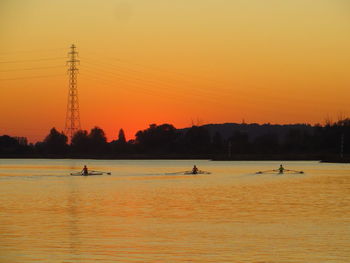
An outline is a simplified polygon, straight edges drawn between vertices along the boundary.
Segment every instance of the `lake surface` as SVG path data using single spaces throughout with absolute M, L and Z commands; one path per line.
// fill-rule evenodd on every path
M 250 262 L 260 263 L 301 262 L 305 263 L 334 262 L 350 262 L 350 164 L 330 164 L 314 162 L 234 161 L 215 162 L 202 160 L 139 160 L 82 160 L 0 159 L 0 262 L 187 262 Z M 112 172 L 112 175 L 92 176 L 69 176 L 71 172 L 81 170 L 85 163 L 90 169 Z M 254 174 L 258 171 L 276 169 L 282 162 L 287 169 L 303 170 L 305 174 Z M 213 172 L 207 175 L 182 175 L 175 172 L 189 170 L 195 164 L 202 170 Z

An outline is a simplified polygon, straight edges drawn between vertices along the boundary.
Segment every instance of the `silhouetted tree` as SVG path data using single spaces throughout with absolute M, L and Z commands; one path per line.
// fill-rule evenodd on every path
M 118 139 L 118 143 L 123 144 L 127 143 L 126 142 L 125 134 L 123 129 L 121 129 L 119 130 Z
M 249 139 L 249 135 L 245 132 L 239 131 L 235 131 L 232 136 L 228 139 L 231 143 L 231 152 L 234 153 L 240 154 L 244 153 L 248 153 L 251 151 L 251 147 Z
M 213 152 L 215 153 L 219 153 L 223 151 L 223 145 L 224 145 L 222 137 L 220 133 L 218 132 L 216 132 L 213 137 L 212 140 L 212 144 Z
M 107 148 L 107 140 L 104 132 L 101 128 L 97 127 L 93 127 L 95 128 L 91 129 L 90 134 L 88 135 L 90 147 L 90 151 L 92 152 L 99 153 L 103 153 Z
M 16 153 L 18 149 L 19 145 L 17 140 L 14 138 L 7 135 L 2 135 L 4 136 L 0 136 L 0 153 Z
M 139 131 L 135 134 L 136 139 L 136 143 L 141 151 L 146 152 L 164 152 L 164 151 L 168 152 L 172 152 L 174 149 L 174 144 L 177 137 L 176 129 L 173 125 L 167 124 L 163 124 L 158 126 L 155 124 L 151 124 L 149 128 L 145 130 Z
M 333 153 L 331 154 L 339 153 L 340 144 L 341 132 L 342 134 L 341 129 L 338 128 L 336 124 L 326 124 L 321 130 L 320 128 L 321 136 L 322 140 L 319 142 L 322 150 L 322 152 L 327 153 Z
M 343 149 L 343 153 L 346 154 L 350 153 L 350 118 L 344 118 L 335 123 L 335 125 L 339 131 L 338 130 L 339 145 L 339 149 L 341 148 L 341 144 L 343 144 L 342 147 Z
M 44 151 L 48 153 L 57 154 L 61 154 L 67 152 L 68 148 L 67 141 L 68 141 L 67 137 L 63 132 L 59 132 L 54 128 L 53 127 L 50 131 L 49 135 L 45 138 L 43 143 Z
M 78 130 L 73 136 L 71 142 L 71 147 L 74 152 L 80 153 L 84 153 L 88 152 L 89 148 L 89 141 L 88 132 L 85 130 Z
M 206 153 L 210 153 L 210 147 L 211 139 L 210 135 L 208 131 L 205 127 L 201 126 L 200 127 L 196 126 L 194 126 L 189 129 L 188 130 L 184 136 L 184 145 L 189 153 L 202 153 L 202 154 Z
M 177 130 L 172 124 L 165 124 L 159 125 L 153 124 L 147 129 L 138 131 L 134 140 L 126 141 L 124 131 L 120 129 L 117 140 L 108 143 L 104 131 L 96 126 L 90 132 L 84 131 L 79 131 L 73 136 L 70 147 L 67 143 L 67 136 L 53 128 L 43 141 L 29 146 L 25 137 L 11 137 L 7 135 L 0 136 L 0 156 L 14 156 L 15 154 L 32 153 L 36 156 L 44 156 L 48 153 L 64 156 L 69 150 L 76 156 L 95 156 L 100 157 L 105 154 L 111 153 L 121 156 L 126 153 L 133 154 L 146 153 L 154 155 L 159 154 L 182 153 L 186 157 L 209 156 L 206 154 L 227 154 L 228 146 L 233 154 L 278 154 L 282 153 L 305 154 L 336 159 L 343 148 L 344 158 L 348 158 L 350 151 L 350 118 L 343 118 L 335 122 L 327 121 L 325 125 L 318 125 L 312 126 L 305 124 L 282 125 L 260 124 L 214 124 Z M 210 134 L 214 134 L 211 138 Z
M 111 147 L 109 147 L 112 153 L 117 154 L 127 153 L 129 152 L 130 144 L 129 145 L 126 141 L 125 134 L 123 130 L 124 129 L 120 129 L 119 131 L 118 138 L 117 140 L 113 141 L 108 145 Z
M 36 142 L 34 145 L 34 150 L 33 152 L 37 154 L 44 154 L 45 152 L 45 150 L 44 143 L 39 141 L 40 142 Z
M 308 152 L 310 151 L 312 147 L 311 136 L 308 132 L 300 128 L 291 128 L 286 135 L 284 142 L 283 148 L 284 152 L 289 153 L 303 153 Z
M 254 142 L 255 151 L 258 153 L 267 153 L 271 154 L 280 153 L 279 141 L 278 137 L 279 138 L 277 134 L 269 133 L 268 134 L 264 134 L 260 136 L 257 137 Z

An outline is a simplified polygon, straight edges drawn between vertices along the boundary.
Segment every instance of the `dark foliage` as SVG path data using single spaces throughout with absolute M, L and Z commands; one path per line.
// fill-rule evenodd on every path
M 118 139 L 118 143 L 123 144 L 127 143 L 126 142 L 125 134 L 123 129 L 121 129 L 119 130 Z
M 68 151 L 68 147 L 67 142 L 68 141 L 67 136 L 63 133 L 58 132 L 54 127 L 50 131 L 49 135 L 45 138 L 43 144 L 41 145 L 42 149 L 45 153 L 56 154 L 62 154 L 67 152 Z
M 90 147 L 89 142 L 88 132 L 84 130 L 79 130 L 81 131 L 76 132 L 73 137 L 71 141 L 71 148 L 73 152 L 80 153 L 87 153 Z
M 288 155 L 293 154 L 302 156 L 309 155 L 338 156 L 350 154 L 350 118 L 333 123 L 328 123 L 324 126 L 318 125 L 312 126 L 304 124 L 292 125 L 286 125 L 230 124 L 195 126 L 185 129 L 176 129 L 172 124 L 164 124 L 160 125 L 152 124 L 149 128 L 137 132 L 134 140 L 126 141 L 123 129 L 119 131 L 117 140 L 108 143 L 104 132 L 101 128 L 95 127 L 89 132 L 82 130 L 77 132 L 73 137 L 70 146 L 67 142 L 67 137 L 53 127 L 43 142 L 39 142 L 34 145 L 28 144 L 26 138 L 11 137 L 7 135 L 0 136 L 0 156 L 15 155 L 35 155 L 44 156 L 48 154 L 64 157 L 74 156 L 91 157 L 109 156 L 113 157 L 134 156 L 152 157 L 173 156 L 183 157 L 211 156 L 215 155 L 232 157 L 245 155 L 249 156 Z
M 107 148 L 107 140 L 104 131 L 98 127 L 94 127 L 90 132 L 88 136 L 89 142 L 88 141 L 89 147 L 89 152 L 102 153 L 106 152 Z
M 175 146 L 175 142 L 178 135 L 174 126 L 169 124 L 163 124 L 158 126 L 155 124 L 151 124 L 149 128 L 145 130 L 138 131 L 135 136 L 136 137 L 135 144 L 139 151 L 145 153 L 169 153 L 174 152 Z
M 34 151 L 33 150 L 33 146 L 32 145 L 28 145 L 27 140 L 26 138 L 22 137 L 11 137 L 7 135 L 2 135 L 4 136 L 0 136 L 0 154 L 21 154 Z
M 224 142 L 222 137 L 220 133 L 218 132 L 216 132 L 213 137 L 212 140 L 212 147 L 213 153 L 219 154 L 217 153 L 222 153 L 224 149 Z
M 183 151 L 186 151 L 193 154 L 197 154 L 210 153 L 211 143 L 211 137 L 208 130 L 204 127 L 192 126 L 194 127 L 189 128 L 185 134 L 183 139 L 184 141 L 183 145 L 184 145 Z
M 245 154 L 250 152 L 251 150 L 251 144 L 249 140 L 249 135 L 245 132 L 236 130 L 233 134 L 228 140 L 230 142 L 231 148 L 231 153 L 241 154 Z

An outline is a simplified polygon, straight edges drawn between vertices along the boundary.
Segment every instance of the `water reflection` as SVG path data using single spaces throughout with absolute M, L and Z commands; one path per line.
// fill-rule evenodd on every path
M 79 251 L 81 246 L 81 242 L 80 238 L 81 234 L 81 230 L 79 228 L 79 216 L 78 218 L 79 210 L 78 212 L 79 206 L 79 191 L 78 187 L 79 187 L 74 180 L 71 180 L 69 186 L 69 194 L 67 195 L 68 201 L 67 199 L 66 213 L 67 213 L 69 217 L 68 222 L 69 240 L 69 250 L 71 255 L 77 256 L 80 254 Z
M 349 165 L 320 164 L 315 162 L 289 162 L 287 167 L 304 170 L 307 174 L 282 176 L 268 175 L 255 175 L 254 172 L 276 166 L 275 162 L 219 162 L 195 161 L 203 169 L 211 171 L 212 175 L 192 176 L 168 176 L 167 172 L 178 171 L 190 165 L 191 161 L 110 161 L 80 160 L 75 163 L 68 160 L 47 160 L 40 161 L 20 160 L 17 168 L 11 161 L 0 166 L 0 174 L 5 174 L 12 169 L 13 173 L 0 182 L 0 262 L 93 262 L 98 260 L 109 262 L 188 262 L 318 262 L 323 261 L 346 262 L 349 254 L 350 192 Z M 97 170 L 112 171 L 112 176 L 78 177 L 68 176 L 69 172 L 85 163 Z M 21 175 L 23 166 L 25 172 Z

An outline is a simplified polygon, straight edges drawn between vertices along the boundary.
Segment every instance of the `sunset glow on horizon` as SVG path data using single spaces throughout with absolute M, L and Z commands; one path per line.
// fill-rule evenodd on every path
M 71 43 L 76 45 L 80 60 L 78 82 L 80 113 L 82 128 L 88 130 L 97 125 L 105 131 L 109 141 L 117 137 L 119 129 L 123 128 L 128 139 L 132 139 L 137 131 L 146 128 L 152 123 L 169 123 L 179 128 L 200 124 L 234 122 L 286 124 L 291 123 L 323 123 L 326 117 L 336 120 L 339 115 L 349 116 L 350 84 L 350 3 L 342 0 L 327 1 L 295 0 L 276 1 L 272 0 L 263 1 L 195 0 L 163 1 L 152 0 L 60 1 L 30 0 L 5 0 L 0 3 L 0 117 L 0 135 L 23 136 L 34 142 L 44 139 L 52 127 L 64 131 L 68 88 L 67 57 Z

